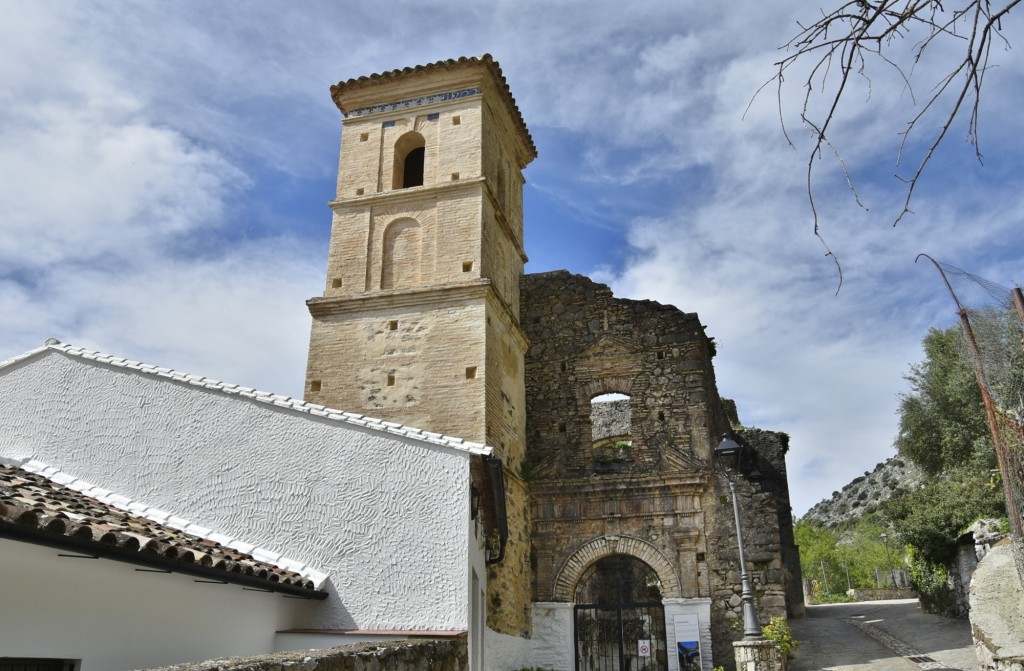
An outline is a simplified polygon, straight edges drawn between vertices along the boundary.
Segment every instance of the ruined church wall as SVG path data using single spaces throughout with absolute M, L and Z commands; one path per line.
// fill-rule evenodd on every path
M 527 474 L 530 481 L 534 555 L 534 599 L 539 602 L 573 601 L 574 580 L 599 557 L 621 552 L 641 558 L 659 572 L 663 597 L 704 603 L 701 618 L 709 618 L 715 663 L 732 667 L 732 640 L 739 638 L 739 566 L 732 506 L 727 482 L 714 466 L 712 452 L 731 422 L 717 391 L 712 362 L 715 349 L 696 316 L 654 302 L 617 299 L 606 286 L 562 271 L 524 276 L 521 321 L 531 345 L 526 358 L 527 400 Z M 759 452 L 760 481 L 739 478 L 738 491 L 751 573 L 762 617 L 785 614 L 795 561 L 785 467 L 788 438 L 782 433 L 747 431 L 745 442 Z M 590 398 L 611 391 L 630 396 L 597 409 L 596 421 L 591 418 Z M 608 431 L 632 443 L 609 454 L 599 443 Z
M 695 315 L 653 302 L 615 299 L 607 286 L 561 271 L 524 277 L 521 321 L 531 345 L 526 358 L 527 403 L 527 476 L 530 481 L 534 560 L 534 600 L 548 603 L 573 599 L 571 580 L 603 553 L 627 552 L 657 567 L 668 597 L 710 597 L 706 560 L 708 549 L 704 531 L 715 500 L 707 470 L 712 437 L 727 425 L 716 392 L 710 359 L 714 348 Z M 617 447 L 610 456 L 592 444 L 591 398 L 611 391 L 628 395 L 630 400 L 615 402 L 616 418 L 608 420 L 618 431 L 628 431 L 628 447 Z M 599 426 L 607 413 L 599 409 Z
M 799 550 L 795 542 L 793 516 L 790 497 L 786 459 L 789 449 L 789 435 L 783 432 L 749 428 L 738 431 L 738 436 L 757 453 L 760 476 L 757 481 L 762 490 L 771 494 L 778 530 L 780 551 L 782 556 L 784 588 L 786 601 L 787 617 L 801 617 L 805 614 L 802 573 L 800 565 Z M 773 525 L 773 518 L 769 511 L 759 517 L 760 523 L 769 526 Z
M 719 436 L 728 425 L 717 393 L 712 365 L 713 343 L 707 338 L 697 316 L 655 302 L 615 299 L 608 287 L 565 271 L 524 276 L 521 324 L 531 344 L 527 356 L 527 375 L 529 467 L 535 478 L 592 476 L 590 400 L 597 395 L 613 392 L 629 395 L 633 445 L 626 470 L 632 474 L 659 474 L 691 460 L 694 464 L 705 463 L 710 458 L 713 436 Z

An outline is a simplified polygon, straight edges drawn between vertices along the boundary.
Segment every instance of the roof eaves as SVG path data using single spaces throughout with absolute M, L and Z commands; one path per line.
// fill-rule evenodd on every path
M 21 536 L 30 541 L 57 546 L 74 545 L 78 548 L 104 552 L 115 559 L 144 564 L 158 563 L 175 571 L 197 573 L 264 589 L 320 599 L 327 597 L 327 592 L 320 589 L 327 579 L 327 575 L 301 562 L 286 558 L 280 553 L 253 545 L 220 533 L 146 504 L 95 486 L 47 464 L 30 458 L 16 459 L 0 457 L 0 465 L 20 470 L 46 479 L 60 487 L 66 488 L 131 515 L 229 549 L 231 553 L 217 553 L 215 547 L 209 547 L 211 557 L 216 557 L 216 564 L 205 566 L 189 559 L 202 550 L 186 545 L 173 552 L 166 551 L 159 555 L 146 551 L 153 539 L 128 531 L 106 532 L 98 542 L 91 531 L 86 537 L 83 528 L 85 524 L 72 527 L 70 518 L 66 523 L 56 524 L 57 514 L 45 524 L 34 528 L 27 509 L 16 516 L 25 523 L 13 525 L 0 518 L 0 535 Z M 296 577 L 283 579 L 273 568 L 293 573 Z M 17 504 L 7 503 L 8 512 L 17 510 Z M 98 530 L 104 527 L 103 521 L 93 524 Z M 228 554 L 250 555 L 233 559 Z M 31 509 L 37 517 L 41 509 Z M 132 543 L 131 537 L 140 545 L 136 548 Z
M 332 85 L 330 89 L 332 97 L 340 111 L 347 117 L 352 110 L 343 105 L 341 97 L 344 93 L 389 83 L 399 79 L 444 70 L 482 65 L 491 73 L 497 83 L 509 113 L 517 125 L 531 161 L 537 157 L 537 149 L 520 110 L 512 94 L 511 89 L 499 65 L 490 54 L 486 53 L 478 57 L 460 57 L 456 59 L 449 59 L 352 78 Z

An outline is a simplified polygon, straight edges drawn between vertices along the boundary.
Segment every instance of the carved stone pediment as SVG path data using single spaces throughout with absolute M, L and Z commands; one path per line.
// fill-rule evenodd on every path
M 591 358 L 604 358 L 634 355 L 639 351 L 623 340 L 609 336 L 603 336 L 596 342 L 579 353 L 578 362 Z
M 642 353 L 622 341 L 609 337 L 605 337 L 584 350 L 577 359 L 575 365 L 575 372 L 583 390 L 588 399 L 598 394 L 609 392 L 629 394 L 633 379 L 642 361 Z

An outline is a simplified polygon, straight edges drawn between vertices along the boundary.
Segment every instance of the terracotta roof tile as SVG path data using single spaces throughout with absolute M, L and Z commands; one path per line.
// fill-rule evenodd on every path
M 324 598 L 327 593 L 316 590 L 315 583 L 327 577 L 299 563 L 282 558 L 280 554 L 252 547 L 252 555 L 212 539 L 200 537 L 195 531 L 213 535 L 210 530 L 171 515 L 164 524 L 144 516 L 147 511 L 162 512 L 118 495 L 107 496 L 105 501 L 82 492 L 98 489 L 87 483 L 34 460 L 0 460 L 0 536 L 48 545 L 73 546 L 82 551 L 180 572 L 211 576 L 209 571 L 199 571 L 198 567 L 217 571 L 221 580 L 317 598 Z M 227 536 L 217 535 L 220 540 L 230 540 Z

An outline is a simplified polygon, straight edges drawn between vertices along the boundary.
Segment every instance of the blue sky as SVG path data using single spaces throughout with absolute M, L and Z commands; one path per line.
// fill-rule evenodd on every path
M 822 161 L 816 187 L 826 236 L 844 265 L 845 283 L 837 296 L 835 268 L 813 236 L 804 187 L 807 137 L 795 116 L 802 91 L 795 75 L 783 93 L 783 114 L 797 147 L 786 144 L 772 91 L 748 104 L 797 26 L 817 9 L 798 0 L 720 4 L 691 2 L 493 2 L 483 6 L 437 0 L 430 2 L 63 3 L 7 2 L 0 37 L 0 359 L 39 346 L 48 337 L 142 361 L 301 397 L 309 324 L 304 300 L 322 292 L 341 121 L 327 88 L 341 79 L 465 55 L 492 54 L 499 61 L 540 151 L 525 175 L 528 272 L 565 268 L 609 283 L 620 297 L 649 298 L 697 312 L 719 344 L 716 368 L 721 394 L 737 400 L 743 423 L 791 433 L 790 480 L 796 514 L 892 454 L 898 397 L 927 327 L 951 325 L 954 311 L 933 269 L 913 262 L 921 251 L 1007 286 L 1022 282 L 1022 121 L 1024 66 L 1013 51 L 996 48 L 981 111 L 983 167 L 975 160 L 957 125 L 924 177 L 910 215 L 894 228 L 902 196 L 895 163 L 898 134 L 915 101 L 890 72 L 876 71 L 870 89 L 860 80 L 835 134 L 869 210 L 855 206 L 833 161 Z M 942 64 L 926 61 L 917 69 L 917 103 L 934 81 Z M 1020 34 L 1020 16 L 1003 24 L 1010 37 Z

